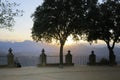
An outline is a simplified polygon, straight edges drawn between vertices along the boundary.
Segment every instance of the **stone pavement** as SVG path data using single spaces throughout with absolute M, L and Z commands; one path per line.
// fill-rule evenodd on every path
M 4 68 L 0 69 L 0 80 L 120 80 L 120 66 L 111 67 L 107 66 L 76 66 L 74 67 L 64 67 L 63 69 L 56 67 L 31 67 L 15 68 Z

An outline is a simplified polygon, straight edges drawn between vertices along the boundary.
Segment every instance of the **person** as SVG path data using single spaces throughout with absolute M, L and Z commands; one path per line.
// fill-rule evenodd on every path
M 21 65 L 17 57 L 16 56 L 15 63 L 16 68 L 17 67 L 21 67 Z

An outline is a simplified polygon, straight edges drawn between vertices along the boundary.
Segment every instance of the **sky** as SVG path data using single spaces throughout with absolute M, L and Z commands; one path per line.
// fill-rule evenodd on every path
M 24 11 L 23 16 L 15 17 L 15 22 L 16 20 L 14 27 L 13 25 L 13 29 L 14 30 L 10 31 L 6 29 L 0 29 L 0 41 L 14 41 L 12 42 L 16 41 L 20 42 L 26 40 L 32 40 L 31 34 L 31 30 L 33 26 L 33 22 L 31 16 L 34 12 L 36 8 L 37 7 L 42 4 L 43 0 L 7 0 L 10 2 L 15 2 L 21 5 L 17 7 L 19 9 Z M 70 37 L 68 42 L 71 43 L 72 43 L 72 41 Z
M 15 22 L 16 20 L 14 27 L 13 25 L 13 29 L 14 30 L 10 31 L 6 29 L 0 29 L 0 41 L 19 41 L 17 42 L 27 40 L 32 40 L 31 35 L 31 30 L 33 23 L 31 16 L 34 12 L 37 6 L 42 4 L 43 0 L 7 0 L 10 2 L 15 2 L 19 4 L 20 2 L 20 6 L 16 7 L 19 9 L 24 11 L 23 16 L 21 16 L 15 17 Z

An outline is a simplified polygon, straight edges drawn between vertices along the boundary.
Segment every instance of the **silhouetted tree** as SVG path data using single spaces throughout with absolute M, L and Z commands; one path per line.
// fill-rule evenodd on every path
M 4 0 L 0 0 L 0 28 L 2 28 L 11 29 L 11 28 L 14 24 L 15 20 L 14 22 L 14 17 L 19 15 L 22 16 L 23 11 L 15 8 L 20 5 L 14 2 L 12 3 L 8 2 L 10 1 Z
M 115 57 L 113 49 L 114 49 L 115 45 L 115 43 L 119 43 L 120 41 L 120 0 L 104 0 L 104 2 L 100 4 L 97 4 L 97 3 L 91 6 L 89 10 L 88 11 L 87 16 L 86 20 L 87 18 L 88 27 L 87 25 L 86 32 L 88 41 L 100 40 L 104 41 L 107 45 L 109 52 L 109 62 L 110 64 L 114 64 L 116 63 L 115 61 Z
M 32 16 L 33 16 L 34 26 L 33 24 L 32 32 L 32 36 L 35 41 L 41 41 L 52 42 L 53 40 L 53 39 L 57 41 L 59 41 L 60 45 L 60 65 L 64 64 L 63 63 L 63 48 L 66 41 L 68 37 L 68 36 L 73 35 L 74 39 L 77 39 L 78 38 L 76 34 L 73 33 L 79 28 L 76 27 L 80 27 L 81 23 L 83 17 L 84 19 L 84 10 L 85 6 L 84 8 L 85 1 L 83 0 L 44 0 L 43 4 L 42 5 L 37 7 L 36 10 Z

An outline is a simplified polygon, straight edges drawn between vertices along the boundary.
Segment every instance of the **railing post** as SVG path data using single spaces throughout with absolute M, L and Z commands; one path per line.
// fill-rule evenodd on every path
M 40 56 L 40 62 L 42 66 L 46 66 L 47 56 L 46 57 L 45 51 L 46 50 L 42 49 L 42 54 Z
M 14 67 L 15 66 L 14 63 L 14 56 L 12 52 L 12 49 L 10 47 L 8 51 L 9 52 L 7 56 L 8 60 L 7 59 L 8 63 L 9 68 L 10 67 Z
M 70 50 L 68 50 L 68 54 L 66 55 L 65 56 L 65 61 L 67 65 L 72 65 L 72 56 L 70 52 Z
M 96 63 L 96 54 L 95 56 L 94 51 L 91 51 L 91 54 L 89 56 L 89 64 L 91 65 L 95 65 Z

